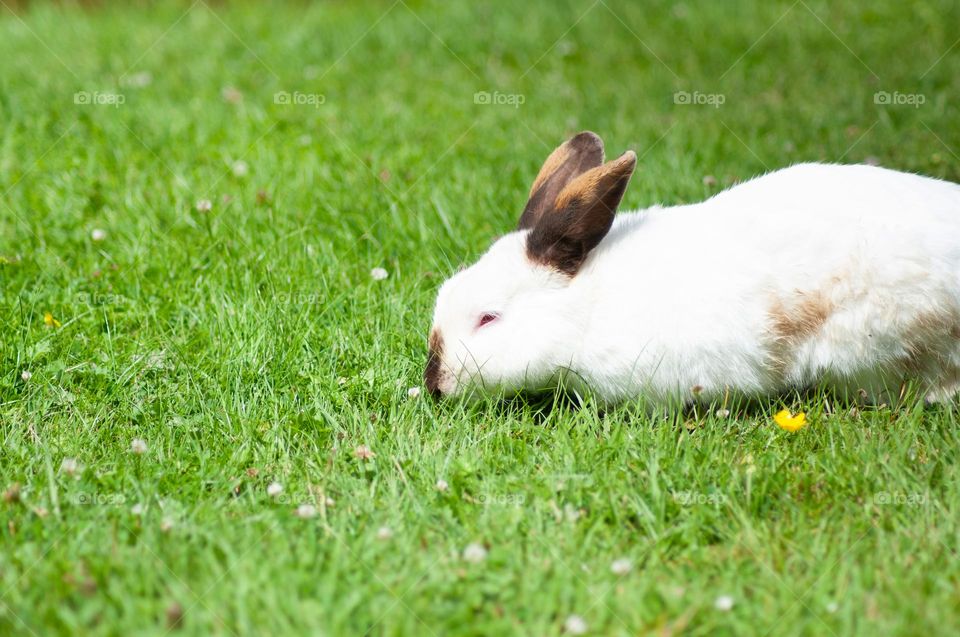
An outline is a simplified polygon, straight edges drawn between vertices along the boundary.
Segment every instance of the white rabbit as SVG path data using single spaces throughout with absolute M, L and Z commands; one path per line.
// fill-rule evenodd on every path
M 451 277 L 438 292 L 424 383 L 434 396 L 548 389 L 558 383 L 592 393 L 606 404 L 642 396 L 653 407 L 711 401 L 731 396 L 763 397 L 820 384 L 876 401 L 897 397 L 905 381 L 916 380 L 931 400 L 949 399 L 960 387 L 960 185 L 864 165 L 801 164 L 732 187 L 701 203 L 614 215 L 637 162 L 632 150 L 604 165 L 602 140 L 584 131 L 553 151 L 535 180 L 517 230 L 499 239 L 477 263 Z

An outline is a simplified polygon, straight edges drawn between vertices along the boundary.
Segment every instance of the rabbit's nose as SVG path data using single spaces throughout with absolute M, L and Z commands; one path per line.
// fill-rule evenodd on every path
M 443 340 L 438 329 L 433 329 L 430 334 L 428 359 L 424 373 L 424 379 L 425 385 L 430 393 L 435 398 L 439 398 L 443 395 L 440 387 L 440 383 L 442 362 Z
M 441 360 L 439 354 L 432 348 L 429 352 L 426 368 L 424 374 L 424 379 L 425 385 L 433 398 L 437 399 L 443 396 L 439 386 L 441 365 Z

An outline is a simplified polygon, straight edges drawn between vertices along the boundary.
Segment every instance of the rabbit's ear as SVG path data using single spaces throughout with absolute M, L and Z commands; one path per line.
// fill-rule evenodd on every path
M 636 153 L 628 151 L 621 156 L 603 165 L 589 170 L 573 180 L 559 193 L 547 212 L 540 217 L 528 236 L 526 249 L 529 257 L 536 262 L 548 265 L 570 276 L 575 275 L 591 250 L 597 246 L 611 229 L 615 214 L 637 162 Z
M 534 227 L 538 219 L 546 212 L 552 209 L 553 203 L 559 194 L 572 180 L 585 172 L 602 164 L 604 157 L 603 143 L 599 136 L 586 130 L 578 134 L 554 150 L 546 160 L 532 186 L 528 201 L 518 223 L 518 229 L 526 229 Z

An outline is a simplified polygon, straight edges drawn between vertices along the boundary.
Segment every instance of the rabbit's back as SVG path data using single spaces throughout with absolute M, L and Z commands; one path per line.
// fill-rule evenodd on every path
M 863 388 L 875 395 L 913 375 L 937 391 L 950 391 L 960 380 L 960 186 L 946 182 L 873 167 L 806 164 L 785 169 L 734 187 L 702 203 L 623 215 L 588 263 L 580 283 L 591 309 L 577 368 L 612 399 L 640 392 L 660 398 L 713 397 L 730 390 L 761 394 L 825 381 L 847 389 Z

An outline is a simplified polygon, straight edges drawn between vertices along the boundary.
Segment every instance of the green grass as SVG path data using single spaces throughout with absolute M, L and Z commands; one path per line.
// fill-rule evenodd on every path
M 570 615 L 582 616 L 591 634 L 930 635 L 960 629 L 960 440 L 954 408 L 861 409 L 816 396 L 774 401 L 730 418 L 692 414 L 650 418 L 629 405 L 601 414 L 596 407 L 436 403 L 406 396 L 420 380 L 432 298 L 441 280 L 514 225 L 535 172 L 552 147 L 581 128 L 600 132 L 611 156 L 631 147 L 642 157 L 624 207 L 694 202 L 737 180 L 798 161 L 865 161 L 960 181 L 960 46 L 954 46 L 960 7 L 946 0 L 914 3 L 740 2 L 403 2 L 264 3 L 79 7 L 36 4 L 16 13 L 0 6 L 0 487 L 0 635 L 282 635 L 559 635 Z M 810 425 L 794 435 L 775 428 L 769 415 L 785 406 L 808 410 Z M 924 96 L 921 106 L 875 104 L 877 91 Z M 675 104 L 676 91 L 723 96 L 721 106 Z M 122 105 L 75 104 L 74 94 L 84 92 L 122 96 Z M 520 106 L 475 104 L 478 91 L 523 97 Z M 487 559 L 473 564 L 461 556 L 471 542 L 487 547 Z M 280 91 L 299 94 L 322 104 L 276 104 Z M 633 562 L 629 574 L 610 572 L 618 558 Z M 293 514 L 302 503 L 315 504 L 314 518 Z M 714 608 L 722 594 L 735 600 L 729 612 Z M 376 457 L 356 459 L 356 446 L 367 445 Z M 73 476 L 61 466 L 68 457 L 82 466 Z M 135 437 L 148 444 L 141 456 L 129 450 Z M 389 269 L 389 279 L 373 281 L 373 267 Z M 285 489 L 274 499 L 265 490 L 274 480 Z

